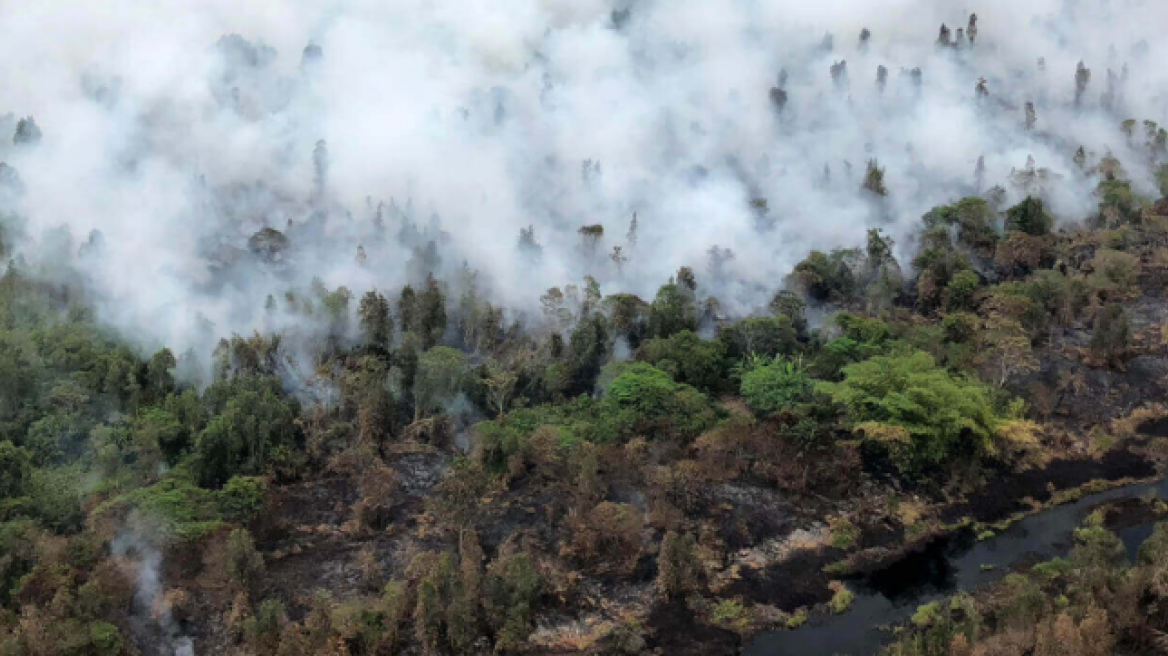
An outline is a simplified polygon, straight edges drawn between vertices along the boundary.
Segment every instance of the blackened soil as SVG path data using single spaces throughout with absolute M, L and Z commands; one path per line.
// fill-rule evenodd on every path
M 739 652 L 741 644 L 741 637 L 733 632 L 701 623 L 683 601 L 678 601 L 656 605 L 648 618 L 648 626 L 652 628 L 647 639 L 647 648 L 661 654 L 671 656 L 728 656 Z
M 1051 489 L 1062 490 L 1075 488 L 1094 480 L 1116 481 L 1126 478 L 1142 479 L 1153 476 L 1156 472 L 1154 465 L 1139 455 L 1127 450 L 1110 451 L 1098 460 L 1054 460 L 1047 467 L 1014 474 L 1006 474 L 984 486 L 962 502 L 951 505 L 942 514 L 942 520 L 950 524 L 968 516 L 984 523 L 996 522 L 1029 509 L 1027 498 L 1043 503 L 1051 499 Z

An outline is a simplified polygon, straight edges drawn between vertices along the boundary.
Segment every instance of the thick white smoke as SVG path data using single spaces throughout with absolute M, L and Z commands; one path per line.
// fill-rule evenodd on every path
M 984 155 L 984 188 L 1000 183 L 1017 199 L 1009 172 L 1025 167 L 1028 156 L 1055 175 L 1041 191 L 1061 220 L 1079 220 L 1093 210 L 1093 185 L 1070 159 L 1081 144 L 1093 163 L 1110 150 L 1122 159 L 1139 189 L 1152 193 L 1153 181 L 1141 137 L 1131 146 L 1118 127 L 1125 117 L 1166 122 L 1164 48 L 1155 28 L 1168 23 L 1168 4 L 1151 0 L 986 0 L 978 5 L 934 0 L 819 2 L 728 0 L 682 3 L 653 0 L 356 0 L 332 2 L 192 0 L 0 0 L 0 109 L 1 159 L 19 171 L 25 194 L 7 208 L 25 218 L 24 257 L 50 274 L 76 264 L 99 294 L 103 319 L 151 344 L 206 351 L 220 335 L 266 327 L 264 300 L 319 276 L 328 287 L 393 290 L 409 278 L 411 247 L 435 239 L 447 273 L 469 260 L 493 299 L 511 307 L 534 308 L 541 290 L 594 275 L 607 293 L 627 290 L 647 296 L 680 265 L 694 266 L 702 284 L 732 310 L 747 311 L 764 300 L 808 249 L 859 244 L 866 226 L 883 226 L 905 247 L 907 233 L 926 209 L 976 192 L 975 162 Z M 246 251 L 248 237 L 265 226 L 288 232 L 292 244 L 286 261 L 268 264 Z M 938 26 L 965 27 L 971 11 L 980 17 L 975 45 L 938 48 Z M 889 197 L 876 203 L 858 190 L 870 157 L 885 165 Z M 44 136 L 38 145 L 17 147 L 9 138 L 17 117 L 34 116 Z M 543 256 L 535 263 L 518 252 L 519 230 L 532 225 Z M 714 245 L 734 252 L 720 274 L 707 270 L 707 251 Z M 576 229 L 602 223 L 606 234 L 590 255 Z M 1077 107 L 1075 69 L 1081 59 L 1093 74 Z M 420 234 L 400 242 L 397 235 L 408 206 Z M 1024 129 L 1026 101 L 1036 105 L 1035 129 Z M 634 211 L 639 221 L 635 247 L 625 237 Z M 771 94 L 784 70 L 782 111 Z M 618 268 L 608 255 L 618 245 L 629 261 Z M 101 232 L 100 244 L 81 248 L 93 229 Z M 989 95 L 979 99 L 974 86 L 984 76 Z M 878 65 L 888 70 L 885 89 L 876 84 Z M 374 224 L 381 201 L 383 233 Z M 750 202 L 766 198 L 765 214 Z

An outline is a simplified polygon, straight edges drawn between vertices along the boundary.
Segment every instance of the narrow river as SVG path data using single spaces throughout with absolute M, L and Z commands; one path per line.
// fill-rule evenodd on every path
M 1138 497 L 1154 491 L 1162 498 L 1168 498 L 1168 478 L 1155 483 L 1131 485 L 1087 496 L 1076 502 L 1055 507 L 1024 519 L 992 538 L 977 543 L 971 531 L 963 531 L 939 540 L 922 552 L 910 555 L 888 567 L 849 585 L 857 595 L 852 607 L 844 614 L 819 618 L 796 630 L 768 632 L 759 636 L 744 649 L 745 656 L 871 656 L 890 640 L 890 633 L 880 628 L 907 622 L 919 605 L 947 597 L 961 590 L 971 590 L 1001 580 L 1014 565 L 1065 556 L 1073 545 L 1073 533 L 1093 507 L 1105 502 Z M 1131 557 L 1152 531 L 1153 523 L 1117 530 Z

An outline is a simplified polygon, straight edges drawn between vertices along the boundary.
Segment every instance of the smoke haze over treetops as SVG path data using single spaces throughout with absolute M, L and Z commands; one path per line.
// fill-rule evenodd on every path
M 1126 136 L 1119 125 L 1128 118 L 1166 123 L 1164 49 L 1154 31 L 1168 23 L 1168 4 L 1151 0 L 1007 1 L 862 0 L 842 2 L 515 0 L 280 1 L 170 0 L 0 0 L 0 116 L 0 160 L 12 167 L 0 192 L 0 207 L 25 223 L 17 250 L 43 275 L 80 275 L 92 285 L 103 319 L 151 344 L 204 350 L 225 334 L 273 327 L 264 302 L 319 277 L 327 287 L 392 290 L 426 271 L 449 274 L 467 260 L 492 298 L 511 308 L 533 310 L 543 289 L 595 276 L 605 292 L 628 291 L 647 296 L 682 264 L 694 267 L 705 291 L 740 313 L 761 305 L 808 249 L 855 245 L 865 226 L 882 227 L 905 248 L 921 214 L 932 206 L 1002 185 L 1008 202 L 1039 193 L 1060 221 L 1077 221 L 1096 209 L 1090 170 L 1109 150 L 1121 159 L 1138 189 L 1151 190 L 1153 157 L 1141 131 Z M 885 169 L 883 198 L 860 189 L 871 159 Z M 287 234 L 288 247 L 248 241 L 265 226 Z M 41 134 L 15 138 L 18 119 L 32 116 Z M 520 230 L 530 225 L 541 254 L 519 247 Z M 734 257 L 711 269 L 708 251 L 716 245 Z M 598 244 L 577 233 L 582 225 L 605 227 Z M 971 11 L 978 15 L 975 43 L 965 32 Z M 953 45 L 937 44 L 942 22 Z M 638 222 L 635 241 L 627 236 L 634 211 Z M 1092 75 L 1075 79 L 1080 60 Z M 1082 145 L 1087 164 L 1073 161 Z

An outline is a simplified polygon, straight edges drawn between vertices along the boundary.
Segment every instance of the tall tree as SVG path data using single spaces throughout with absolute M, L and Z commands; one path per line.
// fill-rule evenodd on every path
M 445 334 L 447 323 L 447 318 L 444 294 L 437 280 L 432 275 L 427 278 L 426 287 L 418 299 L 419 319 L 419 335 L 422 339 L 424 348 L 429 349 L 439 342 Z
M 392 338 L 393 326 L 389 302 L 387 298 L 375 290 L 371 290 L 362 296 L 359 307 L 360 325 L 367 346 L 382 349 L 388 349 Z

